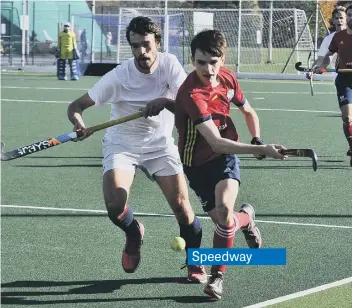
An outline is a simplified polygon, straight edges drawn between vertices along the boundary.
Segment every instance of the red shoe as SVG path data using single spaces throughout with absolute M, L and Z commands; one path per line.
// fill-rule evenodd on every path
M 122 254 L 122 266 L 125 272 L 130 273 L 131 273 L 135 272 L 139 265 L 141 256 L 140 253 L 140 249 L 143 242 L 144 232 L 144 228 L 143 224 L 137 221 L 138 227 L 141 235 L 135 238 L 133 237 L 127 237 L 126 235 L 126 242 L 125 247 Z
M 194 265 L 187 265 L 188 272 L 188 276 L 187 279 L 189 282 L 196 283 L 206 283 L 208 279 L 207 274 L 205 270 L 204 266 Z

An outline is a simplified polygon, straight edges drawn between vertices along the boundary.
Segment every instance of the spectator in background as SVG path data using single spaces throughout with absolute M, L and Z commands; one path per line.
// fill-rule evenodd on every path
M 84 58 L 87 54 L 88 45 L 87 38 L 87 34 L 86 29 L 84 29 L 81 34 L 80 37 L 81 50 L 82 56 L 82 61 Z
M 107 57 L 112 57 L 111 50 L 111 46 L 110 48 L 112 39 L 112 34 L 111 32 L 107 32 L 105 40 L 107 52 Z

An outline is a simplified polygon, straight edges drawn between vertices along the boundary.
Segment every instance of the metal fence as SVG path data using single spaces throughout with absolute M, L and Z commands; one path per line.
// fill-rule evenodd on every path
M 1 49 L 2 65 L 52 65 L 55 60 L 55 53 L 58 39 L 59 25 L 70 20 L 72 14 L 85 13 L 90 13 L 91 9 L 86 1 L 28 1 L 3 1 L 1 4 Z M 29 23 L 29 29 L 23 31 L 21 28 L 21 15 L 28 15 Z
M 224 32 L 227 38 L 229 47 L 229 54 L 227 58 L 233 70 L 238 72 L 269 73 L 281 73 L 287 59 L 293 61 L 302 60 L 298 58 L 300 50 L 304 50 L 303 56 L 316 47 L 316 35 L 310 33 L 306 23 L 308 18 L 303 10 L 289 9 L 264 9 L 253 11 L 246 9 L 242 10 L 234 9 L 179 9 L 169 8 L 168 14 L 182 14 L 184 18 L 184 33 L 185 41 L 183 45 L 183 63 L 187 66 L 191 66 L 189 60 L 189 43 L 194 33 L 195 21 L 194 12 L 203 12 L 213 16 L 214 27 Z M 118 14 L 122 11 L 118 4 L 100 5 L 97 9 L 95 1 L 46 1 L 17 0 L 13 1 L 3 1 L 1 7 L 1 22 L 2 26 L 1 49 L 2 65 L 12 65 L 21 66 L 30 65 L 51 66 L 55 64 L 55 55 L 60 24 L 72 20 L 72 16 L 86 14 Z M 95 35 L 90 38 L 98 47 L 93 46 L 92 50 L 95 55 L 95 62 L 110 62 L 116 59 L 106 59 L 103 41 L 96 43 L 98 39 L 103 40 L 104 34 L 104 27 L 97 26 Z M 165 8 L 134 8 L 140 15 L 165 14 Z M 28 31 L 21 29 L 21 15 L 28 15 L 29 21 Z M 308 38 L 304 45 L 298 43 L 295 47 L 295 42 L 301 33 L 307 33 L 302 38 Z M 80 43 L 80 32 L 76 32 L 77 43 Z M 164 41 L 169 39 L 164 37 Z

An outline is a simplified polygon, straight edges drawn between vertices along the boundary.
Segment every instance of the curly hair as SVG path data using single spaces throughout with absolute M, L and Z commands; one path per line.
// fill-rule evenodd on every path
M 139 16 L 132 19 L 126 29 L 126 38 L 130 45 L 130 33 L 131 31 L 140 35 L 154 34 L 156 43 L 160 43 L 161 41 L 161 29 L 159 25 L 154 21 L 151 19 L 147 17 L 141 16 Z

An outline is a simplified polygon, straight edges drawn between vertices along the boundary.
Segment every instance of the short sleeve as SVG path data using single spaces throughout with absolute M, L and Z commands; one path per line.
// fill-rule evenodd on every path
M 120 95 L 121 89 L 119 81 L 118 82 L 117 71 L 118 67 L 105 74 L 88 92 L 89 97 L 94 101 L 96 106 L 102 106 L 108 103 L 114 103 L 118 102 Z
M 187 75 L 184 69 L 178 60 L 176 56 L 172 55 L 169 55 L 169 67 L 170 65 L 168 76 L 168 80 L 167 80 L 170 90 L 172 94 L 172 98 L 175 99 L 180 86 L 182 85 L 185 80 L 187 76 Z
M 182 101 L 183 108 L 184 108 L 187 114 L 194 124 L 195 125 L 201 124 L 202 123 L 211 119 L 211 114 L 208 110 L 208 106 L 206 102 L 202 97 L 201 95 L 197 94 L 189 94 L 187 93 Z
M 329 51 L 333 52 L 334 53 L 338 52 L 337 36 L 338 35 L 334 35 L 334 37 L 333 37 L 331 42 L 329 46 Z
M 331 42 L 333 37 L 331 39 L 330 35 L 328 36 L 326 36 L 323 41 L 320 47 L 317 55 L 321 57 L 323 57 L 327 54 L 329 50 L 329 46 Z
M 231 100 L 231 102 L 235 104 L 237 107 L 241 107 L 245 104 L 246 100 L 243 93 L 241 88 L 235 75 L 233 77 L 233 92 L 234 90 L 233 96 Z

